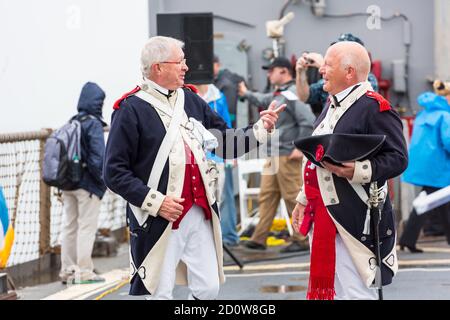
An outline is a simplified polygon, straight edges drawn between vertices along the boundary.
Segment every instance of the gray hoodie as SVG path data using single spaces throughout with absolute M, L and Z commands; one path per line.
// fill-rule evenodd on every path
M 247 98 L 251 104 L 267 108 L 272 101 L 275 100 L 280 104 L 286 103 L 287 105 L 285 110 L 280 113 L 276 126 L 279 144 L 278 147 L 278 155 L 289 155 L 294 149 L 293 141 L 299 138 L 309 136 L 312 134 L 315 117 L 309 104 L 305 104 L 298 99 L 296 92 L 295 82 L 290 81 L 274 92 L 270 93 L 263 93 L 246 91 L 245 98 Z M 277 151 L 273 152 L 269 155 L 276 155 Z M 273 144 L 269 150 L 276 148 Z

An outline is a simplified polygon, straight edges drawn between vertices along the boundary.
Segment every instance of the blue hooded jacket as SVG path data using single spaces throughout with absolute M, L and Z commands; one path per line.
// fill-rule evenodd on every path
M 86 166 L 83 171 L 83 175 L 78 187 L 98 196 L 101 200 L 106 190 L 106 187 L 103 181 L 102 174 L 103 160 L 105 149 L 105 144 L 103 128 L 106 124 L 102 118 L 102 109 L 105 97 L 104 91 L 96 84 L 88 81 L 83 87 L 80 95 L 77 108 L 79 113 L 75 117 L 79 119 L 87 115 L 93 115 L 94 117 L 88 117 L 81 121 L 81 157 Z
M 431 92 L 422 93 L 418 98 L 418 103 L 425 109 L 417 114 L 414 124 L 412 136 L 409 151 L 409 164 L 403 175 L 403 181 L 419 186 L 426 186 L 440 188 L 450 185 L 450 106 L 445 97 L 437 95 Z
M 208 90 L 206 94 L 203 98 L 208 104 L 212 110 L 216 112 L 226 123 L 229 129 L 231 126 L 231 118 L 229 113 L 228 104 L 224 93 L 219 90 L 213 83 L 208 86 Z M 220 157 L 210 152 L 207 153 L 207 158 L 216 162 L 217 163 L 223 163 L 223 159 Z

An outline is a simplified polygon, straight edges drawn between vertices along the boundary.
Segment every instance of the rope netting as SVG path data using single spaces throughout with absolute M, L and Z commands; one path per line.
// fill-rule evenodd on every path
M 48 236 L 50 249 L 60 245 L 63 209 L 63 204 L 58 196 L 55 188 L 42 187 L 41 174 L 42 143 L 48 135 L 47 131 L 34 132 L 8 135 L 0 134 L 0 185 L 3 190 L 7 205 L 10 219 L 14 228 L 14 241 L 10 256 L 8 260 L 7 267 L 38 259 L 42 251 L 42 239 Z M 125 209 L 126 202 L 120 197 L 107 190 L 102 202 L 98 222 L 98 229 L 113 231 L 126 226 Z M 43 202 L 47 196 L 50 200 L 48 205 L 49 211 L 49 219 L 42 219 Z M 43 237 L 42 232 L 50 233 Z

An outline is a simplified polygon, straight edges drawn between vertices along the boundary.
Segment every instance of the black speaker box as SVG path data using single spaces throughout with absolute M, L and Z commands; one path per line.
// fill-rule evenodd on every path
M 157 14 L 157 34 L 161 36 L 167 36 L 175 38 L 184 42 L 185 44 L 184 50 L 189 70 L 186 75 L 185 82 L 195 84 L 208 84 L 213 82 L 213 17 L 212 13 L 182 13 L 180 14 Z

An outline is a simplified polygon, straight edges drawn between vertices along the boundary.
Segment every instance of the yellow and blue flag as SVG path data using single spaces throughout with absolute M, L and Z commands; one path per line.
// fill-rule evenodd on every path
M 13 227 L 8 214 L 8 210 L 2 188 L 0 186 L 0 269 L 5 268 L 7 263 L 8 258 L 10 254 L 14 239 L 14 232 Z

